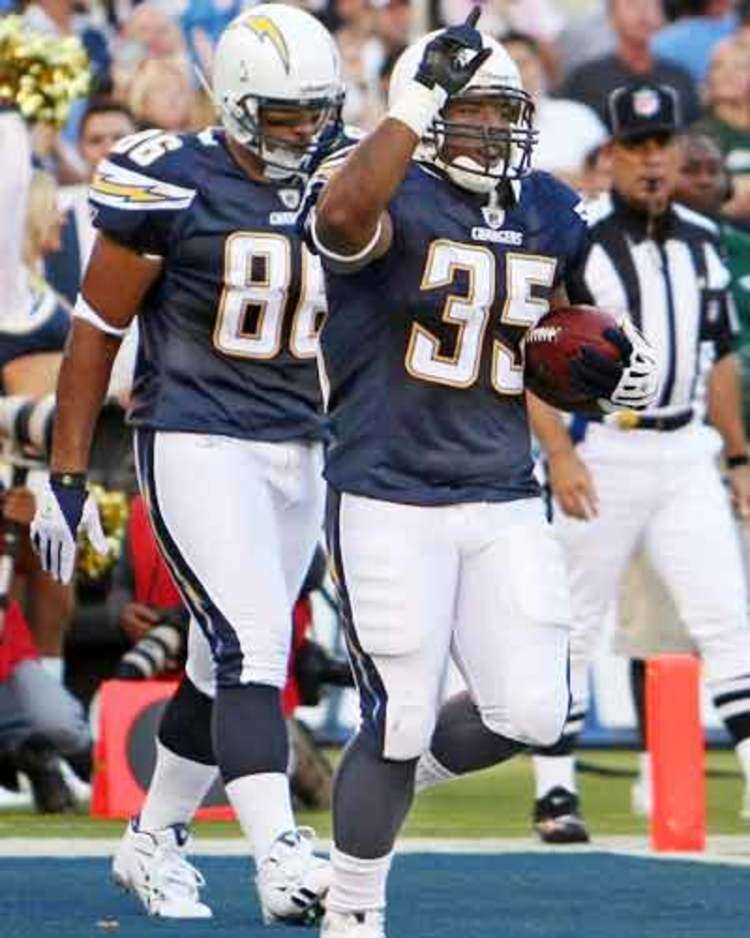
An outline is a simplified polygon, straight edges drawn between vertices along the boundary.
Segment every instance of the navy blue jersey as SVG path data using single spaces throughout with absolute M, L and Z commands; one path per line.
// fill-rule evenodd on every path
M 329 315 L 320 338 L 334 440 L 327 457 L 326 477 L 337 490 L 398 502 L 427 505 L 474 501 L 502 501 L 533 496 L 539 491 L 533 473 L 523 382 L 523 337 L 546 311 L 551 294 L 579 264 L 588 238 L 577 195 L 547 174 L 533 173 L 515 188 L 513 206 L 504 210 L 488 208 L 486 200 L 459 189 L 432 170 L 414 163 L 388 208 L 394 227 L 394 241 L 386 256 L 347 276 L 326 268 Z
M 196 135 L 173 135 L 151 130 L 120 141 L 98 168 L 90 193 L 96 227 L 118 242 L 138 252 L 163 258 L 162 274 L 148 294 L 139 315 L 140 336 L 130 417 L 133 424 L 159 430 L 197 432 L 268 441 L 320 438 L 323 426 L 315 361 L 317 334 L 325 309 L 322 272 L 318 260 L 303 246 L 294 226 L 301 193 L 297 187 L 254 183 L 235 162 L 220 131 L 208 130 Z
M 37 278 L 32 278 L 29 283 L 31 298 L 28 314 L 23 320 L 3 324 L 0 328 L 0 368 L 16 359 L 37 353 L 56 352 L 62 353 L 70 327 L 71 321 L 70 311 L 48 284 Z

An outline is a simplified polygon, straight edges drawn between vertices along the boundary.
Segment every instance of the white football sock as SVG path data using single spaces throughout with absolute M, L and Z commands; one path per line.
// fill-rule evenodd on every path
M 230 782 L 225 787 L 243 832 L 252 845 L 253 854 L 257 862 L 261 861 L 268 853 L 274 841 L 284 832 L 297 829 L 292 810 L 288 778 L 284 773 L 261 773 L 241 777 Z
M 648 752 L 639 752 L 639 770 L 640 778 L 645 784 L 650 785 L 651 783 L 651 754 Z
M 333 878 L 326 900 L 326 908 L 339 912 L 365 911 L 385 908 L 386 900 L 386 883 L 393 856 L 393 851 L 382 857 L 371 859 L 363 859 L 350 856 L 340 851 L 334 846 L 331 850 L 331 859 L 333 870 Z
M 750 737 L 741 740 L 736 746 L 735 750 L 745 778 L 746 784 L 750 785 Z
M 46 672 L 60 684 L 64 683 L 64 658 L 57 656 L 41 656 L 40 662 Z
M 575 764 L 573 755 L 563 756 L 548 756 L 534 755 L 532 759 L 535 773 L 536 787 L 536 799 L 542 798 L 556 787 L 561 787 L 572 793 L 577 793 L 575 778 Z
M 444 767 L 431 752 L 427 751 L 419 759 L 416 770 L 415 779 L 415 791 L 420 792 L 424 790 L 453 780 L 460 777 Z
M 154 773 L 140 815 L 139 827 L 144 830 L 162 829 L 176 823 L 189 823 L 212 784 L 218 772 L 217 767 L 189 760 L 174 753 L 157 740 L 157 758 Z

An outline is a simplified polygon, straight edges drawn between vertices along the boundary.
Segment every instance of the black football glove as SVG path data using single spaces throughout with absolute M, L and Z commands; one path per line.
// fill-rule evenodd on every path
M 471 12 L 463 24 L 445 29 L 432 39 L 425 48 L 415 79 L 430 90 L 437 86 L 443 89 L 448 96 L 455 95 L 467 85 L 476 72 L 492 53 L 491 49 L 483 47 L 481 34 L 475 27 L 482 11 L 477 5 Z
M 658 375 L 656 359 L 651 347 L 627 317 L 619 327 L 605 329 L 602 335 L 620 351 L 620 360 L 613 360 L 590 347 L 584 347 L 571 362 L 571 376 L 574 387 L 588 398 L 596 400 L 603 411 L 610 412 L 622 409 L 644 409 L 654 402 L 658 389 Z

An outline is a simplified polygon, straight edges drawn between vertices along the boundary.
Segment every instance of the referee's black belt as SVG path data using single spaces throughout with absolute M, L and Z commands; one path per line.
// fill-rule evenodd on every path
M 607 423 L 625 431 L 632 430 L 652 430 L 666 432 L 677 430 L 689 424 L 694 419 L 694 410 L 691 408 L 684 411 L 666 415 L 645 414 L 632 410 L 619 411 L 608 418 Z M 601 423 L 604 417 L 593 418 Z

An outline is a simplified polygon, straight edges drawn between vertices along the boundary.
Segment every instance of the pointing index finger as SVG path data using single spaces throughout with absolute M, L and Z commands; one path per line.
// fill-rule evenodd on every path
M 480 6 L 476 4 L 472 9 L 467 18 L 464 25 L 474 28 L 476 25 L 481 15 L 482 11 Z

